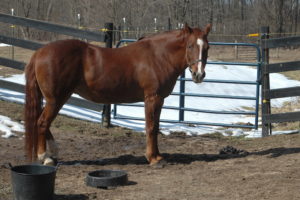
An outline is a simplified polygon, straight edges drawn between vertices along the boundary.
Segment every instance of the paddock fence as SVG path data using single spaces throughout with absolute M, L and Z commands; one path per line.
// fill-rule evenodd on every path
M 238 43 L 210 42 L 209 45 L 212 46 L 216 46 L 225 47 L 223 46 L 238 48 L 242 49 L 244 47 L 251 49 L 251 52 L 255 52 L 254 58 L 255 62 L 234 62 L 208 61 L 207 64 L 220 65 L 222 66 L 229 65 L 242 68 L 242 67 L 251 66 L 256 69 L 256 79 L 247 81 L 235 79 L 236 80 L 220 79 L 211 79 L 205 78 L 203 82 L 210 83 L 215 83 L 221 85 L 229 84 L 242 85 L 250 85 L 255 87 L 255 91 L 254 94 L 235 95 L 207 94 L 206 95 L 204 90 L 203 93 L 189 92 L 186 91 L 186 82 L 192 82 L 192 78 L 186 78 L 185 72 L 181 75 L 177 81 L 179 84 L 179 92 L 172 91 L 171 96 L 178 96 L 178 106 L 168 106 L 164 105 L 162 109 L 173 110 L 179 111 L 178 112 L 177 120 L 165 119 L 160 119 L 161 122 L 178 123 L 201 125 L 216 126 L 229 127 L 248 128 L 257 129 L 258 127 L 259 104 L 260 82 L 260 64 L 261 56 L 260 49 L 259 45 L 252 43 Z M 230 99 L 230 101 L 234 102 L 242 100 L 245 101 L 253 101 L 255 105 L 254 111 L 241 110 L 237 111 L 229 110 L 221 110 L 197 109 L 188 107 L 185 102 L 187 97 L 200 98 L 225 99 Z M 188 121 L 185 116 L 187 112 L 207 113 L 217 115 L 234 115 L 253 116 L 253 121 L 246 124 L 232 123 L 210 122 L 201 119 L 202 121 L 198 120 Z M 115 119 L 144 120 L 144 118 L 139 117 L 135 117 L 129 114 L 123 115 L 118 113 L 118 107 L 124 106 L 137 108 L 144 107 L 144 103 L 136 103 L 132 104 L 114 104 L 113 115 Z M 127 45 L 127 43 L 135 42 L 137 40 L 131 39 L 123 39 L 118 42 L 116 46 L 117 48 L 123 44 Z
M 261 31 L 262 33 L 261 47 L 262 51 L 262 93 L 261 97 L 262 109 L 262 136 L 267 136 L 272 134 L 272 123 L 291 122 L 296 121 L 300 121 L 300 112 L 289 112 L 272 114 L 271 109 L 271 101 L 272 99 L 288 97 L 293 97 L 300 96 L 300 87 L 293 87 L 274 89 L 270 89 L 270 74 L 291 71 L 295 71 L 300 70 L 300 61 L 285 62 L 269 64 L 270 52 L 268 51 L 272 48 L 287 47 L 300 46 L 300 38 L 299 36 L 280 38 L 269 39 L 269 27 L 262 27 Z
M 269 49 L 279 47 L 295 45 L 300 45 L 300 37 L 292 37 L 276 39 L 268 39 L 269 33 L 262 27 L 260 44 L 250 43 L 233 43 L 211 42 L 210 45 L 223 46 L 235 46 L 237 53 L 237 57 L 243 57 L 246 61 L 249 56 L 249 50 L 242 52 L 239 47 L 245 46 L 251 48 L 250 53 L 250 57 L 256 57 L 256 63 L 238 62 L 208 62 L 208 64 L 249 66 L 256 67 L 257 71 L 256 81 L 218 80 L 206 79 L 205 82 L 225 84 L 237 84 L 252 85 L 256 87 L 256 91 L 254 96 L 241 96 L 196 94 L 185 92 L 185 83 L 192 80 L 186 78 L 184 73 L 178 80 L 180 83 L 180 91 L 171 94 L 179 97 L 178 107 L 164 107 L 167 109 L 178 110 L 178 120 L 170 120 L 165 122 L 175 122 L 193 124 L 231 127 L 253 128 L 258 129 L 259 103 L 260 84 L 262 87 L 262 96 L 261 100 L 262 104 L 262 136 L 266 136 L 271 134 L 271 123 L 274 123 L 300 120 L 300 112 L 272 114 L 270 107 L 270 99 L 295 96 L 300 96 L 300 87 L 287 88 L 272 90 L 270 89 L 269 74 L 271 73 L 294 70 L 300 70 L 300 61 L 283 63 L 269 64 Z M 8 15 L 0 12 L 0 22 L 21 26 L 24 26 L 41 30 L 92 41 L 105 42 L 106 47 L 112 48 L 113 32 L 113 24 L 109 23 L 104 24 L 106 28 L 104 32 L 95 32 L 32 19 Z M 228 99 L 239 99 L 255 101 L 255 111 L 225 111 L 185 108 L 185 97 L 221 98 Z M 191 122 L 185 120 L 185 111 L 194 112 L 198 112 L 220 114 L 231 114 L 254 115 L 254 124 L 230 124 L 199 122 Z M 98 104 L 79 98 L 72 97 L 67 103 L 73 105 L 97 111 L 103 110 L 102 115 L 102 125 L 109 126 L 110 122 L 110 105 L 104 105 Z M 0 43 L 5 43 L 10 45 L 32 50 L 36 50 L 46 44 L 33 41 L 2 35 L 0 33 Z M 0 65 L 10 67 L 19 70 L 24 70 L 26 63 L 12 59 L 0 57 Z M 9 82 L 4 80 L 0 80 L 0 87 L 5 89 L 12 90 L 19 92 L 24 92 L 24 86 L 16 83 Z M 123 105 L 114 105 L 114 111 L 113 116 L 116 118 L 124 118 L 124 116 L 118 116 L 117 107 Z M 126 116 L 127 119 L 137 119 L 133 117 Z M 130 42 L 136 41 L 132 39 Z

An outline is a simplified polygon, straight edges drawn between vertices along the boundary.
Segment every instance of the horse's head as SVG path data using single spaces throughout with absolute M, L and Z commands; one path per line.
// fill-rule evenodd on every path
M 207 62 L 208 52 L 209 46 L 207 38 L 211 28 L 210 24 L 207 25 L 204 30 L 197 28 L 191 29 L 186 23 L 184 29 L 183 27 L 183 31 L 185 34 L 187 39 L 186 48 L 186 61 L 190 71 L 191 71 L 193 81 L 196 83 L 201 83 L 203 80 L 205 76 L 205 66 Z

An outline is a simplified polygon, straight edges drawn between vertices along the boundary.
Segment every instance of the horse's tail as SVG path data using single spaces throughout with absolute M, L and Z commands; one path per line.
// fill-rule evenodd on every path
M 38 134 L 37 125 L 39 116 L 40 116 L 42 109 L 42 96 L 41 91 L 37 82 L 35 70 L 35 54 L 34 54 L 25 69 L 26 84 L 25 89 L 26 98 L 25 99 L 25 150 L 27 157 L 29 161 L 35 161 L 37 157 Z

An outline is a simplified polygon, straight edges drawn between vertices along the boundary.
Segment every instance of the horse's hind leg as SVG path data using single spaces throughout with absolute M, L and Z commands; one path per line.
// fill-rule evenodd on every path
M 49 129 L 52 122 L 58 113 L 59 110 L 61 106 L 55 103 L 49 103 L 47 102 L 44 108 L 40 117 L 39 118 L 37 126 L 38 126 L 38 149 L 37 147 L 38 159 L 43 162 L 45 162 L 43 164 L 49 165 L 53 165 L 54 161 L 46 154 L 46 139 L 48 142 L 49 146 L 53 145 L 51 146 L 56 146 L 55 143 L 54 139 Z M 56 150 L 50 147 L 50 149 L 53 154 L 53 150 L 57 153 L 57 147 Z M 56 156 L 58 155 L 54 155 L 52 156 Z

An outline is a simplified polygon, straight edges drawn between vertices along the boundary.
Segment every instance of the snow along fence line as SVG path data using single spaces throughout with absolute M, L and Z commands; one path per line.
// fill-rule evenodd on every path
M 103 105 L 102 104 L 98 104 L 84 99 L 75 97 L 71 97 L 67 102 L 66 104 L 75 105 L 73 106 L 83 107 L 92 110 L 96 111 L 100 111 L 103 109 Z M 25 86 L 20 84 L 8 81 L 2 80 L 0 80 L 0 82 L 1 88 L 22 93 L 24 93 L 25 89 Z

